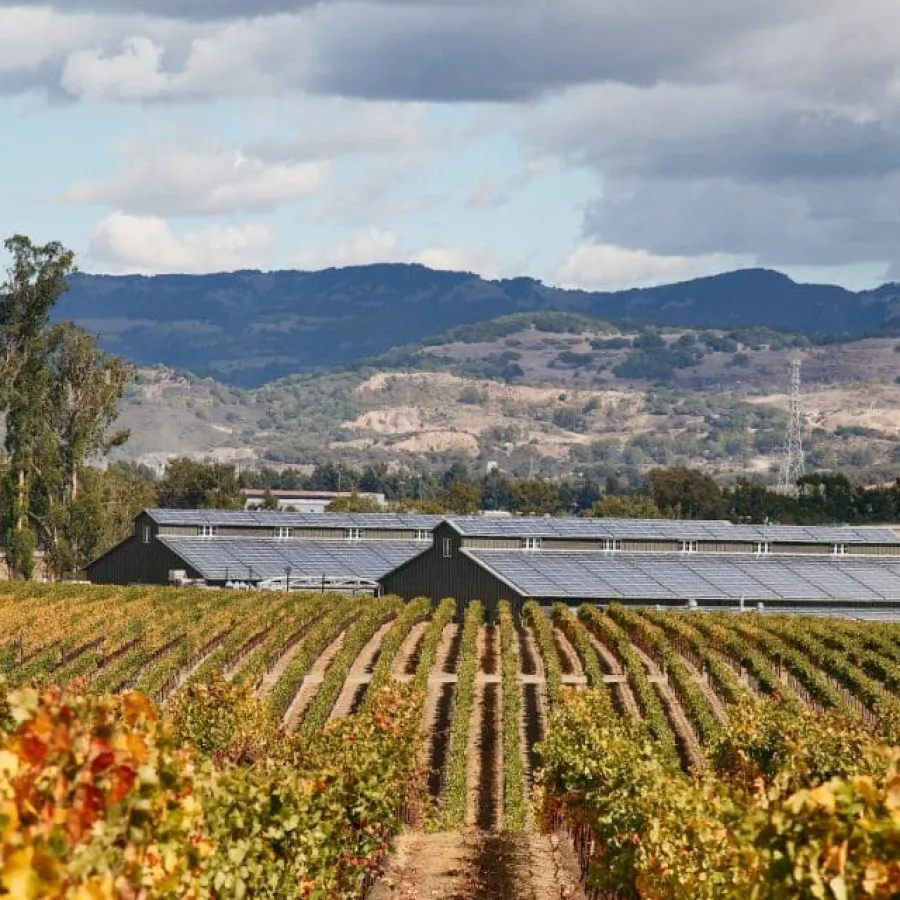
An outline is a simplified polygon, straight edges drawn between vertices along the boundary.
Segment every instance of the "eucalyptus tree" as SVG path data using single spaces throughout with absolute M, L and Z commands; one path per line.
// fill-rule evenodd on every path
M 7 457 L 4 479 L 2 522 L 7 564 L 20 578 L 32 578 L 36 548 L 46 552 L 53 568 L 62 572 L 62 560 L 72 560 L 71 545 L 82 543 L 77 533 L 79 518 L 72 513 L 81 498 L 81 473 L 89 461 L 98 459 L 127 439 L 127 432 L 112 430 L 117 416 L 117 403 L 133 371 L 125 362 L 102 353 L 92 338 L 72 323 L 53 324 L 50 313 L 67 288 L 68 279 L 76 270 L 74 254 L 57 241 L 39 246 L 21 234 L 5 240 L 5 248 L 11 259 L 5 283 L 0 288 L 0 410 L 6 427 L 5 446 Z

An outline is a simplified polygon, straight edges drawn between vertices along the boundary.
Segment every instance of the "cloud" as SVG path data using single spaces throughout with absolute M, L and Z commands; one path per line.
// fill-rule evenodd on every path
M 165 49 L 147 37 L 134 37 L 126 40 L 121 53 L 109 56 L 98 50 L 81 50 L 70 55 L 65 63 L 61 77 L 61 85 L 67 93 L 87 100 L 110 99 L 125 101 L 142 100 L 156 97 L 166 92 L 173 78 L 161 70 Z
M 370 228 L 355 235 L 348 240 L 327 248 L 306 248 L 296 256 L 295 265 L 304 270 L 315 270 L 333 267 L 382 263 L 418 263 L 433 269 L 455 271 L 473 272 L 486 277 L 499 277 L 510 274 L 515 268 L 504 265 L 486 248 L 468 248 L 436 246 L 418 250 L 411 250 L 403 245 L 394 232 L 378 228 Z
M 342 3 L 323 6 L 317 16 L 317 56 L 310 73 L 312 90 L 345 96 L 448 101 L 522 101 L 573 85 L 607 81 L 646 85 L 691 76 L 707 55 L 751 29 L 795 21 L 800 16 L 837 0 L 760 0 L 739 6 L 708 0 L 674 3 L 669 0 L 529 0 L 518 4 L 486 3 L 461 13 L 453 4 L 405 3 L 386 8 L 374 3 Z
M 451 271 L 472 272 L 487 278 L 497 278 L 507 276 L 518 270 L 518 267 L 506 265 L 498 259 L 492 251 L 484 247 L 468 248 L 439 246 L 424 249 L 413 254 L 409 261 L 419 263 L 433 269 Z
M 505 204 L 510 199 L 511 193 L 508 186 L 500 185 L 496 178 L 482 177 L 474 184 L 467 197 L 465 204 L 466 208 L 472 210 L 496 208 Z
M 747 264 L 746 260 L 721 254 L 694 257 L 680 256 L 658 256 L 642 250 L 633 250 L 613 245 L 583 244 L 570 254 L 553 272 L 550 280 L 561 287 L 591 290 L 605 290 L 654 285 L 694 278 L 740 267 Z
M 261 224 L 226 227 L 217 224 L 179 237 L 174 234 L 165 220 L 155 217 L 141 217 L 115 213 L 97 224 L 91 233 L 89 255 L 92 261 L 115 273 L 200 273 L 265 268 L 275 253 L 276 237 L 269 228 Z
M 341 157 L 388 155 L 401 159 L 417 157 L 428 149 L 425 131 L 425 106 L 421 104 L 374 104 L 334 100 L 324 101 L 307 101 L 308 111 L 304 117 L 307 122 L 315 122 L 314 127 L 306 127 L 291 138 L 259 140 L 249 145 L 247 150 L 263 159 L 281 161 L 332 159 Z
M 295 261 L 297 267 L 304 270 L 317 270 L 331 267 L 363 265 L 374 263 L 399 261 L 397 254 L 398 241 L 396 235 L 385 229 L 371 228 L 327 250 L 317 249 L 305 249 L 298 254 Z
M 268 96 L 303 90 L 311 51 L 312 20 L 302 15 L 283 15 L 218 23 L 169 23 L 164 20 L 120 18 L 113 20 L 117 25 L 105 39 L 87 40 L 87 46 L 65 55 L 59 62 L 59 86 L 68 97 L 86 101 L 110 101 L 114 102 L 195 100 L 211 98 Z
M 271 210 L 306 197 L 320 189 L 327 181 L 329 169 L 327 162 L 285 162 L 269 163 L 248 155 L 238 148 L 208 144 L 197 146 L 162 146 L 134 149 L 126 167 L 106 180 L 78 182 L 62 198 L 69 202 L 109 205 L 128 213 L 161 216 L 203 216 L 255 211 Z
M 143 198 L 128 176 L 136 163 L 104 182 L 76 185 L 82 196 L 107 196 L 112 207 L 139 215 L 210 214 L 227 209 L 265 209 L 273 196 L 259 184 L 299 175 L 299 164 L 378 153 L 382 161 L 316 196 L 309 216 L 362 229 L 423 211 L 443 199 L 433 184 L 397 174 L 412 160 L 419 165 L 431 150 L 423 137 L 445 113 L 423 112 L 424 104 L 460 104 L 459 121 L 471 113 L 464 101 L 478 102 L 484 115 L 478 141 L 512 129 L 523 156 L 594 172 L 603 193 L 584 200 L 584 244 L 646 252 L 653 258 L 751 257 L 766 265 L 809 266 L 882 262 L 900 272 L 900 79 L 896 59 L 900 6 L 895 0 L 762 0 L 741 4 L 710 0 L 501 0 L 489 3 L 472 0 L 262 0 L 251 8 L 240 0 L 59 0 L 0 5 L 0 90 L 51 89 L 74 101 L 137 104 L 280 98 L 297 106 L 315 95 L 321 111 L 339 105 L 360 111 L 358 121 L 309 115 L 305 129 L 291 138 L 261 139 L 241 151 L 255 165 L 254 188 L 224 175 L 228 154 L 212 155 L 222 192 L 207 184 L 198 200 L 173 177 L 159 203 Z M 502 177 L 473 185 L 467 208 L 486 209 L 522 187 Z
M 374 221 L 383 222 L 405 216 L 419 215 L 435 209 L 446 199 L 446 195 L 435 191 L 416 193 L 406 185 L 407 171 L 399 165 L 377 165 L 359 177 L 346 180 L 333 180 L 332 189 L 326 192 L 309 207 L 308 219 L 316 223 L 335 223 L 352 227 L 363 227 Z

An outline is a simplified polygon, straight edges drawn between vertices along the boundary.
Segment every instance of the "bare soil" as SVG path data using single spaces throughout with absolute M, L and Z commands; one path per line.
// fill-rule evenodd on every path
M 257 697 L 264 698 L 269 694 L 273 686 L 277 682 L 301 647 L 305 635 L 324 615 L 324 613 L 307 623 L 291 635 L 285 645 L 289 648 L 284 651 L 270 672 L 264 675 L 256 691 Z
M 444 656 L 441 671 L 447 674 L 455 674 L 458 669 L 461 651 L 462 628 L 458 626 L 447 626 L 454 629 L 451 636 L 449 645 Z M 447 632 L 445 628 L 445 637 Z
M 345 717 L 353 711 L 354 701 L 360 702 L 369 683 L 374 665 L 380 653 L 381 643 L 393 623 L 392 619 L 378 628 L 354 661 L 350 669 L 341 692 L 330 715 L 332 719 Z
M 553 627 L 554 640 L 560 660 L 564 683 L 572 684 L 583 688 L 586 684 L 586 679 L 582 665 L 577 653 L 568 638 L 561 629 Z
M 370 896 L 370 900 L 584 900 L 585 896 L 580 884 L 577 864 L 571 843 L 565 835 L 486 833 L 473 829 L 429 834 L 409 832 L 398 837 L 384 874 Z
M 284 716 L 284 725 L 288 731 L 294 730 L 299 723 L 305 710 L 315 695 L 327 669 L 339 651 L 343 644 L 346 632 L 341 632 L 336 639 L 331 642 L 317 658 L 304 678 L 294 699 Z
M 691 769 L 703 763 L 704 756 L 695 730 L 671 687 L 662 676 L 656 663 L 638 645 L 632 644 L 634 650 L 646 668 L 660 697 L 668 719 L 676 736 L 676 740 L 683 763 L 686 768 Z
M 502 806 L 502 761 L 500 752 L 501 724 L 500 720 L 501 704 L 501 685 L 493 683 L 483 685 L 479 744 L 480 766 L 478 785 L 478 798 L 476 824 L 484 830 L 493 830 L 499 828 Z
M 686 669 L 690 672 L 691 676 L 696 680 L 708 702 L 718 722 L 723 725 L 727 722 L 728 716 L 724 703 L 722 701 L 712 688 L 708 681 L 704 676 L 688 658 L 681 656 L 681 660 Z
M 433 797 L 438 797 L 441 788 L 449 731 L 456 676 L 451 674 L 446 674 L 447 659 L 460 633 L 459 626 L 452 624 L 445 626 L 435 660 L 435 664 L 429 679 L 422 725 L 426 733 L 430 736 L 423 751 L 428 768 L 428 792 Z
M 400 647 L 392 665 L 392 673 L 395 678 L 402 676 L 414 676 L 417 668 L 420 656 L 422 642 L 428 625 L 427 620 L 413 625 Z

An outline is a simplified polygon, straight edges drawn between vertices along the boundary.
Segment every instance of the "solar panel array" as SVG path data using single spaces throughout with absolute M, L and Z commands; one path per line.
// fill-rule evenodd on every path
M 369 542 L 329 541 L 278 541 L 270 539 L 239 539 L 217 540 L 169 536 L 162 536 L 158 539 L 207 581 L 243 580 L 250 581 L 284 577 L 289 566 L 293 577 L 358 578 L 377 580 L 423 551 L 422 543 L 408 541 L 373 541 Z
M 433 515 L 414 515 L 387 513 L 303 513 L 287 511 L 188 509 L 147 509 L 147 514 L 160 526 L 185 526 L 248 527 L 271 528 L 282 526 L 301 528 L 347 528 L 405 530 L 431 530 L 443 521 L 442 517 Z
M 534 537 L 572 539 L 621 539 L 734 542 L 829 543 L 897 543 L 900 538 L 891 528 L 856 528 L 848 526 L 778 526 L 734 524 L 725 520 L 689 520 L 545 517 L 517 517 L 501 518 L 469 516 L 448 518 L 450 523 L 462 536 L 510 538 Z
M 762 557 L 706 554 L 639 554 L 574 551 L 468 550 L 462 551 L 498 575 L 525 597 L 597 600 L 625 599 L 667 602 L 739 600 L 742 596 L 748 601 L 824 601 L 847 602 L 900 601 L 900 560 L 861 558 Z

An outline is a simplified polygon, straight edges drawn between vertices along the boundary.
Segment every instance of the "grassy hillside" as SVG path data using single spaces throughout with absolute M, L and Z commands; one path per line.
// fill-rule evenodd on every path
M 402 464 L 444 466 L 459 458 L 480 464 L 496 459 L 507 472 L 552 474 L 686 463 L 725 473 L 770 471 L 781 444 L 788 403 L 784 391 L 790 357 L 803 357 L 809 464 L 886 477 L 900 468 L 900 386 L 895 381 L 900 343 L 894 338 L 874 338 L 842 343 L 813 345 L 808 338 L 764 329 L 714 330 L 628 328 L 578 315 L 545 313 L 514 316 L 452 331 L 422 344 L 406 346 L 343 371 L 291 376 L 253 390 L 230 388 L 214 381 L 161 368 L 146 369 L 126 396 L 122 417 L 134 436 L 125 451 L 134 458 L 156 453 L 204 452 L 225 459 L 312 463 L 336 457 L 357 463 L 384 459 Z

